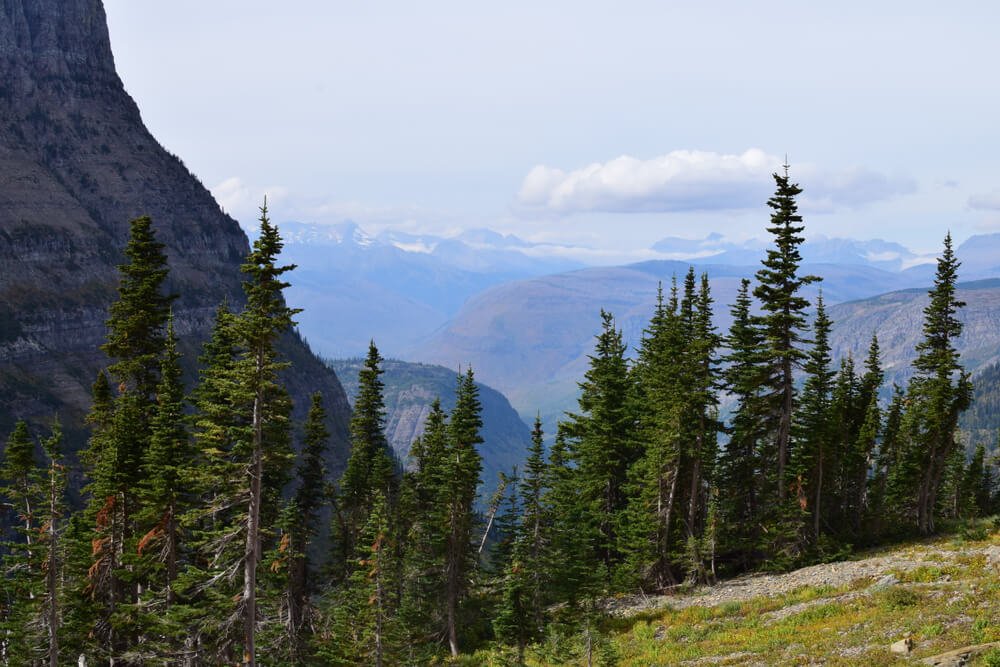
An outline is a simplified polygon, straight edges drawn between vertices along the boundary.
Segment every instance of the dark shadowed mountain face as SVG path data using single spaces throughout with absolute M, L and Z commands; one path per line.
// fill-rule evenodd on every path
M 455 406 L 456 371 L 440 366 L 391 360 L 383 362 L 386 409 L 386 432 L 388 440 L 401 461 L 405 464 L 412 442 L 423 433 L 424 425 L 433 401 L 440 397 L 443 409 L 450 412 Z M 512 466 L 523 464 L 530 441 L 530 431 L 501 393 L 478 382 L 483 412 L 483 443 L 478 447 L 483 459 L 482 482 L 487 495 L 496 486 L 499 472 L 510 473 Z M 342 379 L 352 403 L 358 388 L 358 373 L 363 365 L 363 359 L 328 361 Z
M 89 405 L 89 387 L 105 358 L 96 348 L 103 340 L 108 306 L 116 296 L 117 270 L 132 217 L 151 215 L 158 238 L 166 244 L 171 266 L 171 290 L 182 295 L 175 305 L 175 322 L 190 360 L 210 326 L 215 307 L 225 298 L 236 307 L 242 302 L 240 265 L 248 250 L 248 241 L 234 220 L 223 214 L 211 195 L 178 158 L 165 151 L 144 127 L 138 108 L 116 75 L 103 7 L 99 0 L 7 0 L 0 10 L 0 229 L 0 433 L 6 433 L 17 416 L 45 422 L 55 413 L 61 414 L 75 446 L 81 444 L 80 418 Z M 338 380 L 293 336 L 284 347 L 298 365 L 288 378 L 299 404 L 306 407 L 305 393 L 317 388 L 327 396 L 336 442 L 331 462 L 343 461 L 348 407 Z

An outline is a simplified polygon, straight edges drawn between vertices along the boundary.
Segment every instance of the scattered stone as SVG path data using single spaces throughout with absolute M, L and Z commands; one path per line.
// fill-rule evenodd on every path
M 1000 546 L 993 545 L 984 550 L 986 564 L 996 569 L 1000 569 Z
M 911 637 L 907 637 L 894 643 L 890 647 L 890 651 L 895 654 L 906 655 L 912 651 L 914 645 L 914 641 Z
M 882 576 L 869 588 L 874 591 L 878 591 L 890 588 L 898 584 L 899 580 L 895 574 L 890 573 Z
M 968 664 L 975 657 L 995 648 L 1000 648 L 1000 642 L 991 642 L 991 643 L 969 646 L 958 649 L 942 654 L 922 659 L 923 664 L 939 667 L 957 667 Z

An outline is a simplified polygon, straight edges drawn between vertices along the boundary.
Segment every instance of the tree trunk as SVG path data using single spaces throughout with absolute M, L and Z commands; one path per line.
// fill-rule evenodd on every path
M 58 596 L 58 583 L 60 567 L 58 555 L 58 536 L 56 528 L 59 497 L 57 479 L 57 471 L 54 463 L 50 468 L 50 490 L 48 563 L 47 582 L 47 618 L 49 647 L 48 651 L 50 667 L 58 667 L 59 659 L 58 627 L 59 623 Z
M 263 391 L 259 380 L 253 407 L 253 451 L 249 469 L 250 479 L 250 493 L 248 510 L 246 547 L 244 561 L 244 587 L 242 600 L 244 607 L 244 649 L 243 664 L 247 667 L 255 667 L 256 582 L 257 565 L 260 555 L 259 525 L 262 496 L 263 449 Z M 258 350 L 257 359 L 257 378 L 261 375 L 263 364 L 262 353 Z
M 784 500 L 786 491 L 785 476 L 785 470 L 790 438 L 794 388 L 793 382 L 791 362 L 787 354 L 782 361 L 782 387 L 783 399 L 779 422 L 778 441 L 778 468 L 777 472 L 778 482 L 777 495 L 779 502 Z
M 813 511 L 814 535 L 814 541 L 818 544 L 820 536 L 821 514 L 822 484 L 823 486 L 823 452 L 821 448 L 819 453 L 816 486 L 816 493 Z

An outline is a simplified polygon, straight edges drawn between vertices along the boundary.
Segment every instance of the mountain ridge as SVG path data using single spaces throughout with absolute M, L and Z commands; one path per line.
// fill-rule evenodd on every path
M 235 308 L 243 302 L 240 265 L 250 249 L 246 236 L 178 157 L 164 150 L 143 124 L 139 110 L 115 71 L 105 13 L 100 0 L 10 0 L 0 15 L 0 109 L 6 122 L 0 125 L 0 390 L 0 431 L 9 432 L 16 417 L 43 424 L 59 413 L 72 449 L 80 448 L 87 435 L 80 425 L 90 402 L 90 383 L 107 360 L 97 347 L 103 342 L 108 308 L 117 295 L 118 270 L 131 219 L 148 214 L 171 264 L 167 289 L 180 295 L 174 305 L 174 320 L 187 361 L 189 379 L 200 341 L 208 335 L 217 305 L 225 299 Z M 334 467 L 346 460 L 346 427 L 349 409 L 340 383 L 292 334 L 282 342 L 286 354 L 301 366 L 285 374 L 300 414 L 307 406 L 306 394 L 317 388 L 327 397 L 332 439 L 330 462 Z

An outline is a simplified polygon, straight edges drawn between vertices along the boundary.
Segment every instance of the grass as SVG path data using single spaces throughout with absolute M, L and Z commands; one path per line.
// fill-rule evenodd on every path
M 994 526 L 983 534 L 963 535 L 959 541 L 947 538 L 894 547 L 911 560 L 927 563 L 892 571 L 900 583 L 880 590 L 869 590 L 873 580 L 865 579 L 842 586 L 809 586 L 780 596 L 728 602 L 712 607 L 691 606 L 681 609 L 662 609 L 626 618 L 610 618 L 589 638 L 596 654 L 594 663 L 631 667 L 684 664 L 704 660 L 704 664 L 757 664 L 896 665 L 970 645 L 1000 641 L 1000 572 L 986 564 L 981 548 L 991 544 L 1000 545 L 1000 533 Z M 584 665 L 581 636 L 565 637 L 561 652 L 532 646 L 527 653 L 529 665 Z M 476 664 L 493 665 L 513 664 L 512 654 L 486 650 L 475 655 Z M 890 653 L 890 644 L 905 637 L 914 639 L 914 650 L 907 659 Z M 1000 666 L 1000 649 L 978 657 L 972 664 Z

